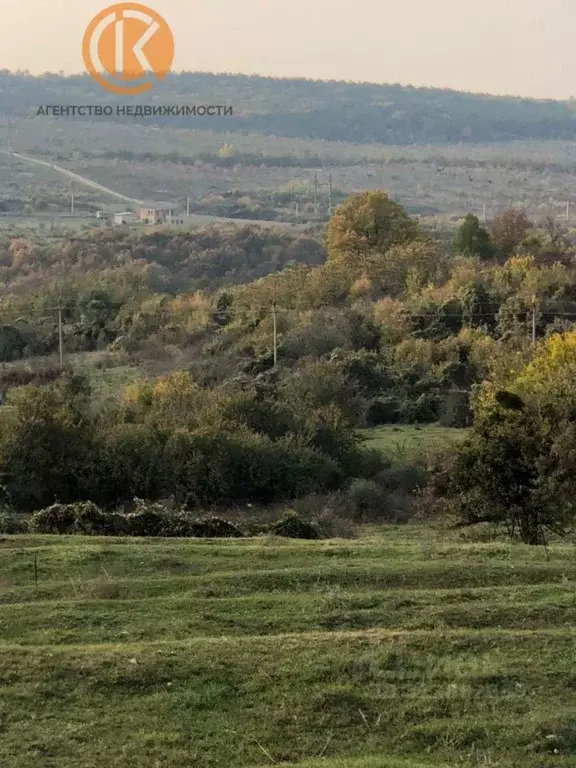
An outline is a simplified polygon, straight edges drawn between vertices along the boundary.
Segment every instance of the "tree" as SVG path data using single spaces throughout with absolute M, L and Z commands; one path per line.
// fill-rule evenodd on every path
M 21 358 L 26 345 L 26 343 L 18 328 L 8 325 L 0 326 L 0 362 L 9 362 Z
M 25 511 L 43 508 L 57 501 L 65 503 L 88 498 L 96 475 L 94 441 L 94 425 L 90 414 L 89 393 L 85 380 L 77 376 L 66 376 L 53 384 L 43 387 L 29 385 L 15 389 L 8 395 L 11 409 L 2 423 L 0 433 L 0 482 L 16 506 Z
M 518 536 L 524 543 L 532 545 L 545 544 L 547 531 L 562 536 L 573 526 L 576 513 L 576 479 L 573 469 L 576 452 L 576 431 L 573 424 L 558 421 L 547 414 L 531 407 L 514 393 L 500 392 L 490 410 L 477 421 L 470 437 L 460 449 L 453 471 L 450 487 L 461 524 L 490 523 L 504 525 L 511 536 Z
M 481 225 L 478 218 L 472 214 L 468 214 L 459 228 L 453 242 L 453 247 L 456 252 L 484 258 L 489 258 L 493 256 L 494 250 L 488 231 Z
M 523 210 L 509 209 L 497 215 L 494 219 L 491 226 L 490 233 L 492 241 L 497 248 L 505 255 L 510 255 L 525 240 L 528 230 L 533 227 L 533 223 L 529 219 Z
M 506 364 L 507 378 L 501 378 L 496 389 L 492 381 L 485 385 L 476 408 L 476 421 L 470 437 L 460 449 L 452 477 L 451 490 L 461 523 L 468 524 L 491 522 L 505 525 L 512 536 L 518 534 L 526 544 L 542 544 L 547 530 L 561 535 L 573 524 L 576 517 L 576 475 L 574 468 L 576 457 L 576 332 L 552 335 L 538 350 L 536 356 L 519 371 L 514 372 L 514 361 L 509 355 Z
M 550 240 L 550 245 L 553 250 L 556 251 L 562 250 L 566 242 L 565 238 L 567 233 L 565 228 L 553 216 L 547 216 L 542 223 L 542 226 Z
M 395 245 L 409 242 L 419 237 L 419 230 L 417 222 L 410 218 L 403 207 L 391 200 L 384 191 L 370 191 L 350 196 L 335 212 L 328 226 L 327 243 L 329 259 L 335 260 L 348 256 L 357 257 L 372 253 L 383 254 Z
M 528 363 L 514 381 L 514 389 L 537 406 L 551 409 L 560 417 L 572 417 L 576 412 L 576 331 L 570 331 L 563 334 L 553 334 L 543 343 L 534 359 Z

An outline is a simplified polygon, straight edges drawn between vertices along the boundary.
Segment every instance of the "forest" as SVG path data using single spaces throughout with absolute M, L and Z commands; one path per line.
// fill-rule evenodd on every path
M 576 135 L 575 111 L 572 102 L 544 101 L 514 97 L 498 97 L 431 88 L 297 79 L 278 79 L 255 76 L 182 72 L 169 75 L 162 87 L 159 98 L 167 105 L 224 105 L 233 107 L 234 117 L 186 117 L 186 128 L 221 131 L 259 133 L 283 137 L 321 139 L 340 142 L 393 144 L 397 145 L 487 142 L 534 139 L 557 139 L 572 140 Z M 34 117 L 40 105 L 71 105 L 113 103 L 115 98 L 104 92 L 86 75 L 64 76 L 48 72 L 39 77 L 2 70 L 0 74 L 0 116 Z M 182 118 L 156 117 L 151 122 L 166 126 L 182 124 Z
M 0 478 L 8 527 L 21 525 L 21 514 L 40 513 L 38 531 L 78 524 L 68 505 L 91 502 L 92 513 L 81 506 L 80 518 L 110 526 L 109 516 L 137 504 L 160 504 L 152 515 L 156 531 L 173 524 L 153 517 L 177 511 L 177 532 L 190 515 L 216 514 L 229 521 L 229 510 L 283 508 L 298 501 L 309 510 L 309 518 L 340 522 L 405 521 L 417 516 L 450 518 L 458 525 L 492 524 L 533 545 L 570 529 L 575 511 L 571 458 L 575 449 L 576 268 L 567 231 L 553 218 L 535 225 L 522 210 L 502 211 L 486 228 L 471 213 L 463 219 L 451 242 L 433 240 L 404 209 L 381 190 L 352 195 L 337 209 L 321 237 L 254 227 L 137 233 L 127 229 L 96 230 L 71 239 L 36 241 L 6 236 L 0 243 Z M 435 447 L 401 461 L 374 449 L 365 440 L 365 429 L 385 425 L 439 425 L 468 430 L 468 439 Z

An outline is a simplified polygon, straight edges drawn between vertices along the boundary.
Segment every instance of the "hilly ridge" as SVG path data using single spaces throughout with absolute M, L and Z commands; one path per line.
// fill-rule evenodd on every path
M 572 140 L 576 138 L 576 113 L 571 102 L 466 93 L 452 90 L 383 84 L 320 81 L 240 75 L 184 72 L 170 75 L 154 92 L 149 103 L 162 104 L 231 105 L 235 111 L 232 117 L 168 117 L 159 116 L 139 121 L 144 123 L 237 132 L 250 132 L 284 137 L 396 145 L 494 142 L 535 139 L 553 139 Z M 86 75 L 63 76 L 50 73 L 37 76 L 0 70 L 0 117 L 34 117 L 39 106 L 50 104 L 74 105 L 108 103 L 129 103 L 130 99 L 114 97 L 102 90 Z M 134 118 L 114 118 L 126 122 L 134 122 Z M 134 104 L 147 103 L 141 97 Z

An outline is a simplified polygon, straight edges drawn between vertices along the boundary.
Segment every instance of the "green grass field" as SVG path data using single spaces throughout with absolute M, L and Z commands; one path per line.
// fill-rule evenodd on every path
M 33 536 L 0 538 L 0 764 L 5 768 L 200 768 L 287 765 L 300 768 L 451 768 L 455 766 L 550 768 L 573 766 L 576 760 L 576 597 L 576 554 L 572 547 L 532 548 L 503 542 L 469 543 L 422 527 L 391 527 L 357 540 L 305 542 L 269 538 L 237 540 L 155 540 Z
M 440 426 L 433 424 L 421 425 L 388 425 L 360 431 L 366 439 L 367 446 L 378 450 L 391 458 L 410 459 L 419 453 L 435 446 L 443 447 L 450 442 L 460 442 L 468 435 L 468 430 Z

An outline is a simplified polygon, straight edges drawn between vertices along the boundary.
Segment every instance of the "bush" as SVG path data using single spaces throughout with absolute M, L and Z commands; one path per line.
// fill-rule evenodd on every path
M 290 514 L 271 526 L 270 532 L 278 536 L 296 539 L 303 539 L 312 540 L 320 538 L 318 529 L 314 524 L 299 517 L 295 514 Z
M 104 512 L 94 502 L 77 502 L 72 504 L 54 504 L 33 514 L 29 522 L 29 527 L 31 531 L 39 533 L 58 534 L 107 535 L 122 535 L 125 531 L 125 519 L 122 515 Z
M 319 517 L 316 521 L 321 537 L 327 539 L 352 539 L 358 537 L 358 528 L 356 523 L 352 520 L 336 516 L 336 517 L 327 513 Z
M 354 520 L 358 522 L 365 522 L 381 520 L 386 518 L 388 510 L 387 495 L 384 489 L 374 481 L 363 479 L 357 479 L 352 482 L 345 496 L 345 503 L 348 507 Z
M 188 527 L 189 532 L 187 535 L 200 538 L 238 538 L 244 535 L 242 531 L 237 526 L 230 522 L 221 518 L 215 517 L 195 520 L 189 522 Z
M 429 480 L 429 472 L 419 465 L 409 464 L 395 464 L 385 469 L 377 476 L 378 484 L 387 491 L 392 491 L 407 494 L 409 494 L 425 487 Z
M 245 535 L 249 537 L 255 537 L 269 535 L 271 532 L 269 524 L 261 521 L 250 520 L 243 523 L 243 530 Z
M 436 422 L 439 417 L 441 406 L 440 398 L 431 392 L 422 394 L 415 400 L 407 399 L 402 406 L 402 421 L 409 424 L 420 423 L 429 423 Z
M 74 528 L 72 532 L 87 535 L 120 535 L 125 532 L 126 524 L 125 519 L 121 514 L 103 512 L 97 505 L 92 502 L 80 502 L 74 505 L 68 505 L 75 508 L 75 519 Z
M 179 535 L 174 533 L 176 526 L 170 522 L 172 516 L 162 505 L 153 503 L 147 503 L 140 499 L 136 499 L 134 511 L 125 515 L 126 527 L 126 534 L 130 536 L 147 537 L 157 537 L 175 535 Z
M 0 508 L 0 534 L 7 534 L 9 535 L 27 533 L 29 531 L 29 527 L 27 519 L 17 514 L 12 510 L 8 508 Z
M 30 519 L 29 526 L 31 532 L 50 534 L 73 534 L 76 521 L 76 511 L 74 506 L 65 504 L 55 503 L 55 504 L 34 513 Z
M 441 405 L 439 422 L 443 427 L 464 428 L 470 426 L 472 418 L 472 414 L 469 402 L 469 396 L 467 392 L 454 391 L 449 393 L 445 396 Z
M 234 524 L 221 518 L 213 517 L 202 519 L 194 519 L 184 512 L 172 512 L 166 509 L 163 505 L 155 503 L 149 503 L 136 498 L 134 511 L 124 516 L 126 523 L 126 534 L 132 536 L 152 537 L 201 538 L 238 538 L 243 536 L 242 531 Z
M 372 402 L 368 408 L 366 415 L 366 420 L 367 426 L 377 426 L 383 424 L 388 424 L 397 423 L 400 419 L 400 405 L 397 398 L 390 396 Z
M 26 343 L 19 329 L 8 325 L 4 325 L 0 327 L 0 362 L 10 362 L 22 357 Z

